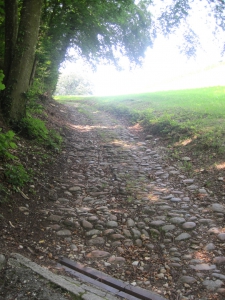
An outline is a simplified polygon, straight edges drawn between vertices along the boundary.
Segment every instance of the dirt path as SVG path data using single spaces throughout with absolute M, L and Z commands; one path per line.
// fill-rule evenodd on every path
M 51 188 L 48 192 L 48 200 L 41 198 L 35 214 L 35 226 L 29 206 L 24 209 L 24 226 L 29 226 L 25 249 L 23 243 L 18 245 L 18 249 L 37 259 L 40 263 L 48 265 L 60 256 L 64 256 L 100 270 L 124 281 L 156 292 L 171 300 L 180 299 L 224 299 L 225 261 L 224 251 L 225 229 L 223 230 L 225 205 L 193 178 L 188 178 L 176 165 L 168 165 L 167 151 L 151 135 L 145 138 L 133 129 L 128 127 L 121 121 L 105 113 L 96 111 L 90 107 L 82 114 L 78 112 L 77 108 L 71 105 L 67 126 L 71 135 L 67 137 L 67 146 L 64 150 L 59 162 L 52 175 Z M 190 157 L 183 157 L 183 161 L 189 161 Z

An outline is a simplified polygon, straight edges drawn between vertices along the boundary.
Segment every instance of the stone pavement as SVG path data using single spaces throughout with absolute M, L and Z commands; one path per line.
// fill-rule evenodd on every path
M 224 219 L 225 207 L 223 203 L 224 199 L 217 199 L 210 190 L 206 188 L 194 178 L 189 178 L 179 168 L 177 164 L 167 165 L 166 150 L 158 145 L 158 141 L 151 136 L 147 136 L 142 140 L 121 123 L 105 113 L 89 110 L 88 114 L 92 116 L 87 125 L 87 119 L 81 119 L 74 117 L 73 126 L 74 134 L 70 139 L 70 150 L 63 152 L 68 165 L 66 173 L 58 175 L 54 188 L 49 195 L 51 201 L 48 207 L 43 208 L 39 211 L 45 221 L 47 233 L 54 236 L 59 240 L 52 251 L 54 255 L 64 256 L 76 261 L 95 267 L 135 286 L 140 286 L 159 293 L 169 299 L 221 299 L 225 294 L 224 284 L 225 276 L 225 236 Z M 191 158 L 183 156 L 182 160 L 188 162 Z M 75 109 L 71 107 L 71 111 L 76 115 Z M 210 296 L 216 294 L 216 298 Z

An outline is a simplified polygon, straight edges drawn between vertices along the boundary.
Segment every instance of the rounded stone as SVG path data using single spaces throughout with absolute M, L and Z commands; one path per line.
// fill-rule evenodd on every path
M 135 222 L 131 219 L 128 219 L 127 222 L 127 226 L 130 227 L 134 227 L 135 226 Z
M 97 238 L 93 238 L 88 241 L 87 240 L 87 244 L 91 246 L 94 245 L 104 245 L 105 243 L 105 242 L 104 238 L 100 237 L 95 237 Z
M 181 224 L 185 222 L 185 219 L 181 217 L 174 217 L 170 219 L 170 222 L 174 224 Z
M 77 186 L 76 186 L 69 188 L 69 191 L 72 192 L 76 192 L 81 191 L 81 187 Z
M 123 232 L 124 236 L 128 237 L 128 238 L 132 237 L 132 236 L 129 230 L 125 229 L 123 229 Z
M 100 258 L 109 257 L 110 255 L 110 253 L 105 251 L 97 250 L 95 250 L 91 252 L 86 255 L 86 257 L 91 258 Z
M 162 220 L 155 220 L 149 223 L 149 225 L 153 227 L 159 227 L 164 225 L 166 223 Z
M 220 257 L 214 257 L 213 262 L 213 263 L 218 264 L 220 265 L 225 264 L 225 257 L 223 256 L 218 256 Z
M 71 236 L 71 231 L 66 229 L 64 229 L 59 231 L 56 233 L 58 236 Z
M 217 236 L 219 240 L 224 241 L 225 241 L 225 233 L 219 233 L 221 234 L 217 234 L 219 235 Z
M 98 235 L 102 232 L 101 231 L 96 229 L 92 229 L 92 230 L 86 232 L 85 235 L 88 236 Z
M 139 247 L 143 246 L 141 245 L 143 244 L 141 239 L 136 239 L 135 241 L 135 245 Z
M 118 223 L 115 221 L 108 221 L 106 224 L 106 226 L 110 228 L 114 228 L 118 227 Z
M 121 257 L 119 257 L 111 256 L 108 260 L 109 263 L 116 265 L 123 265 L 125 262 L 125 258 Z
M 222 281 L 218 279 L 217 280 L 213 281 L 215 280 L 204 280 L 202 284 L 207 288 L 205 289 L 211 290 L 209 291 L 213 291 L 219 288 L 223 285 L 223 281 Z
M 192 237 L 191 236 L 191 235 L 187 233 L 182 233 L 176 237 L 175 240 L 178 241 L 186 240 Z
M 180 276 L 180 281 L 184 283 L 188 283 L 188 284 L 196 282 L 196 279 L 194 277 L 190 276 L 182 276 L 181 278 Z
M 90 216 L 88 219 L 88 221 L 93 222 L 97 222 L 98 221 L 98 217 L 96 216 Z
M 195 228 L 196 227 L 196 223 L 194 222 L 186 222 L 182 224 L 182 228 L 187 230 L 191 230 Z
M 139 230 L 132 228 L 131 231 L 134 238 L 138 238 L 141 237 L 141 232 Z
M 2 270 L 6 263 L 6 259 L 4 255 L 2 254 L 0 254 L 0 272 Z
M 120 234 L 113 234 L 109 237 L 113 240 L 122 240 L 126 238 L 122 235 Z
M 162 228 L 163 232 L 164 230 L 165 232 L 174 230 L 176 228 L 175 225 L 164 225 Z
M 81 222 L 81 226 L 86 229 L 92 229 L 93 227 L 93 225 L 89 222 L 85 220 L 82 220 Z
M 104 236 L 106 236 L 114 233 L 115 231 L 112 229 L 106 229 L 103 233 Z
M 213 203 L 211 206 L 212 211 L 216 212 L 223 213 L 225 212 L 225 209 L 223 205 L 217 203 Z
M 210 243 L 206 245 L 204 249 L 207 251 L 212 251 L 216 248 L 214 244 L 212 243 Z
M 56 222 L 59 222 L 62 218 L 62 216 L 54 215 L 50 215 L 48 218 L 48 220 Z

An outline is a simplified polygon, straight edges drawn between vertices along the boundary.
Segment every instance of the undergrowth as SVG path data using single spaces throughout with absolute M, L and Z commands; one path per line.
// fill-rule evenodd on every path
M 46 126 L 45 122 L 43 120 L 36 118 L 34 118 L 30 115 L 26 116 L 28 117 L 23 118 L 19 124 L 18 125 L 18 129 L 21 134 L 27 138 L 33 140 L 38 143 L 46 147 L 56 151 L 60 151 L 62 142 L 62 137 L 54 130 L 53 129 L 49 130 Z

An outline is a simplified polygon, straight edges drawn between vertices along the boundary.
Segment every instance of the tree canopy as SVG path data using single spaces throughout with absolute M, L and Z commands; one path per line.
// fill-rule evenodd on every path
M 152 45 L 157 34 L 169 34 L 178 27 L 184 24 L 188 17 L 193 0 L 170 0 L 155 17 L 151 12 L 158 5 L 160 1 L 142 0 L 4 0 L 0 0 L 0 33 L 1 37 L 0 48 L 0 67 L 3 71 L 5 76 L 3 82 L 6 88 L 1 93 L 1 107 L 6 119 L 12 122 L 18 122 L 25 116 L 28 97 L 27 90 L 32 89 L 38 94 L 47 94 L 51 96 L 55 90 L 59 73 L 59 67 L 67 55 L 70 47 L 74 48 L 93 65 L 100 59 L 118 64 L 119 55 L 126 55 L 132 63 L 140 64 L 147 48 Z M 215 30 L 219 28 L 225 29 L 224 1 L 216 0 L 204 0 L 216 22 Z M 188 46 L 185 51 L 193 55 L 197 38 L 190 26 L 186 26 L 186 31 L 184 38 Z M 1 75 L 0 82 L 3 80 Z

